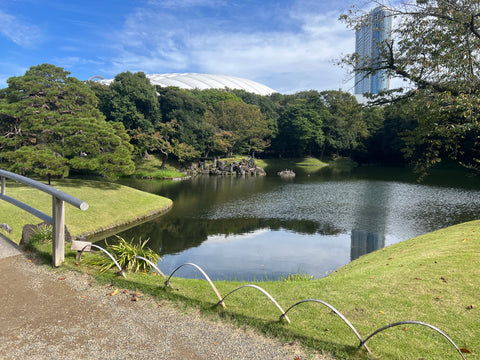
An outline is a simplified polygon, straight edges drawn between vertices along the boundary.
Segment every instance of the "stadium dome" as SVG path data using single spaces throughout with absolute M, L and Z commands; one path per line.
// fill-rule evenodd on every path
M 238 89 L 253 93 L 260 95 L 270 95 L 278 91 L 276 91 L 260 83 L 250 80 L 232 76 L 194 73 L 170 73 L 166 74 L 151 74 L 146 76 L 153 85 L 164 87 L 172 86 L 190 90 L 197 89 L 201 90 L 213 88 L 216 89 Z M 100 82 L 108 84 L 114 80 L 103 80 Z

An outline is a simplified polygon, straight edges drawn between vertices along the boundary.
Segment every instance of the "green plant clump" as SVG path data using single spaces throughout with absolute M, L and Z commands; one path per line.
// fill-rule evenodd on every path
M 147 272 L 151 267 L 148 262 L 137 257 L 142 257 L 150 261 L 155 264 L 160 260 L 160 256 L 152 250 L 145 246 L 149 240 L 141 241 L 138 242 L 133 239 L 129 242 L 117 235 L 116 236 L 119 240 L 119 242 L 111 245 L 107 244 L 106 250 L 114 257 L 122 269 L 123 271 L 134 272 Z M 93 265 L 100 266 L 100 271 L 104 272 L 116 266 L 113 260 L 99 253 L 98 256 L 94 256 L 87 261 Z
M 306 272 L 304 272 L 300 273 L 300 270 L 295 273 L 286 275 L 287 276 L 282 276 L 281 275 L 280 280 L 286 282 L 307 281 L 314 280 L 314 276 L 312 275 L 310 275 Z

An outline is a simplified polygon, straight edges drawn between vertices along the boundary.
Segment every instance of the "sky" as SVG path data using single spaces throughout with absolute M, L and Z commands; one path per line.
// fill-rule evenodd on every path
M 82 81 L 96 75 L 109 79 L 124 71 L 141 71 L 147 74 L 176 73 L 203 73 L 236 76 L 260 82 L 284 94 L 307 90 L 342 90 L 352 92 L 353 82 L 347 70 L 334 64 L 340 57 L 355 50 L 355 34 L 337 19 L 350 8 L 350 1 L 336 0 L 67 0 L 0 0 L 0 88 L 6 87 L 8 77 L 22 75 L 32 66 L 47 62 L 63 68 Z

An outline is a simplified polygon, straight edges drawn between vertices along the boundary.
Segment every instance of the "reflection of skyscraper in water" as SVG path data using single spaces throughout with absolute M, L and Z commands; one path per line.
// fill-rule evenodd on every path
M 374 233 L 361 230 L 357 230 L 353 229 L 351 233 L 351 260 L 357 259 L 359 257 L 363 255 L 374 251 L 383 248 L 385 245 L 385 234 Z
M 355 216 L 353 228 L 351 232 L 351 259 L 352 261 L 363 255 L 382 248 L 385 246 L 385 239 L 386 225 L 388 214 L 386 213 L 388 206 L 390 189 L 388 183 L 375 183 L 370 181 L 365 183 L 363 192 L 358 194 L 355 205 L 354 217 Z

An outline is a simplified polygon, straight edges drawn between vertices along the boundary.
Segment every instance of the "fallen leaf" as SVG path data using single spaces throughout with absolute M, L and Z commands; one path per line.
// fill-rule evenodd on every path
M 384 314 L 386 313 L 383 311 L 379 311 L 379 313 Z
M 67 278 L 65 277 L 58 277 L 58 280 L 64 280 Z
M 446 283 L 447 282 L 446 278 L 442 276 L 441 279 L 442 281 Z
M 114 296 L 118 293 L 118 289 L 115 289 L 114 291 L 108 294 L 108 295 L 113 296 Z
M 474 305 L 472 304 L 467 307 L 468 310 L 472 310 L 474 307 Z
M 138 300 L 138 298 L 136 297 L 132 297 L 131 301 L 137 302 Z
M 460 348 L 460 350 L 463 354 L 464 353 L 470 354 L 471 352 L 469 349 L 465 348 Z

